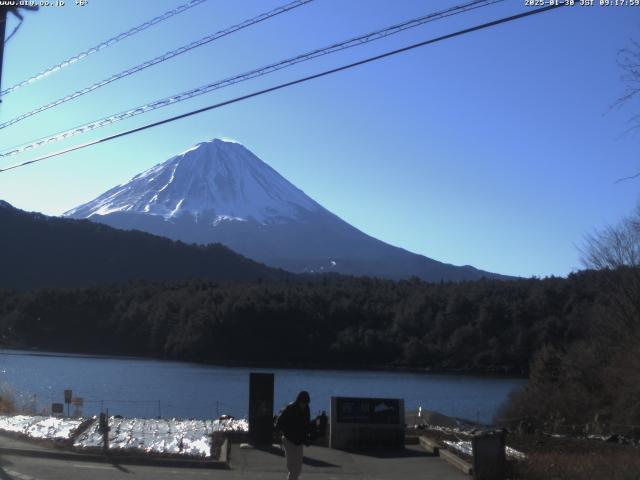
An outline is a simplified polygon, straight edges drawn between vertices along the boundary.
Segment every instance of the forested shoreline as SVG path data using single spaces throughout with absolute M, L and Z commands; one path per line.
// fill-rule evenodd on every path
M 217 283 L 206 281 L 167 283 L 134 282 L 77 289 L 43 289 L 26 292 L 0 290 L 0 345 L 4 347 L 115 355 L 131 355 L 209 363 L 354 368 L 395 368 L 478 373 L 490 372 L 526 375 L 533 355 L 545 345 L 561 347 L 584 337 L 589 329 L 589 318 L 600 299 L 600 275 L 596 272 L 583 272 L 569 277 L 510 281 L 485 280 L 473 282 L 430 284 L 415 279 L 401 282 L 363 278 L 328 277 L 311 281 L 271 283 Z
M 553 431 L 564 426 L 575 433 L 616 431 L 634 435 L 640 422 L 640 381 L 640 327 L 639 310 L 640 268 L 586 270 L 562 278 L 528 279 L 508 281 L 490 280 L 456 283 L 426 283 L 416 279 L 398 282 L 367 278 L 320 276 L 289 282 L 219 283 L 195 280 L 178 283 L 133 282 L 74 289 L 0 290 L 0 348 L 32 349 L 72 353 L 133 356 L 234 366 L 354 369 L 386 369 L 528 376 L 528 386 L 514 394 L 497 419 L 504 425 L 525 430 Z

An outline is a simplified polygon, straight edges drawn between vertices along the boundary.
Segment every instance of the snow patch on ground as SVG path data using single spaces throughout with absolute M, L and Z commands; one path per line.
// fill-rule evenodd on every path
M 248 432 L 248 423 L 246 419 L 223 418 L 216 420 L 138 419 L 140 418 L 121 418 L 109 417 L 109 449 L 121 451 L 136 451 L 145 453 L 182 455 L 191 457 L 210 458 L 213 445 L 213 435 L 217 433 L 240 432 Z M 0 416 L 0 432 L 19 434 L 28 438 L 58 441 L 73 440 L 74 448 L 82 450 L 102 448 L 102 435 L 99 431 L 97 418 L 89 419 L 91 423 L 87 429 L 75 438 L 76 429 L 88 419 L 18 415 L 13 416 Z
M 212 434 L 220 432 L 248 431 L 248 423 L 245 419 L 205 420 L 149 419 L 127 418 L 118 418 L 110 417 L 109 422 L 110 429 L 109 436 L 109 446 L 110 450 L 127 451 L 138 451 L 148 453 L 182 455 L 194 457 L 209 458 L 211 454 L 212 444 Z M 102 435 L 98 429 L 98 423 L 94 422 L 92 426 L 77 438 L 74 443 L 74 448 L 83 449 L 102 448 Z
M 447 445 L 447 447 L 460 452 L 464 454 L 469 456 L 473 456 L 472 445 L 472 441 L 454 441 L 444 440 L 443 443 Z M 526 455 L 523 453 L 510 447 L 506 446 L 505 449 L 507 456 L 518 460 L 522 460 L 526 459 Z
M 72 434 L 80 425 L 85 420 L 81 419 L 75 419 L 39 416 L 17 415 L 15 416 L 0 416 L 0 431 L 12 433 L 18 433 L 30 438 L 57 440 L 66 440 L 70 439 Z

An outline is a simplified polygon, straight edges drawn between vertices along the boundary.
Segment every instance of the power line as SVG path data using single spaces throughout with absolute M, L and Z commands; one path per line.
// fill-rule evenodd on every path
M 32 110 L 0 124 L 0 130 L 42 112 L 84 95 L 123 78 L 130 76 L 154 65 L 159 64 L 184 53 L 218 39 L 236 32 L 306 4 L 314 0 L 295 0 L 295 1 L 254 17 L 243 22 L 212 34 L 146 61 L 141 64 L 134 66 L 84 88 L 67 95 L 45 105 Z
M 565 6 L 565 2 L 528 11 L 475 26 L 394 50 L 335 68 L 248 94 L 172 117 L 132 129 L 68 148 L 1 169 L 0 173 L 19 168 L 74 151 L 102 143 L 188 117 L 265 94 L 356 67 L 421 47 L 477 31 L 485 29 Z
M 18 23 L 14 28 L 11 33 L 7 36 L 5 40 L 4 39 L 5 44 L 15 35 L 21 26 L 23 22 L 24 18 L 20 18 Z
M 302 54 L 256 69 L 221 80 L 158 100 L 69 129 L 50 136 L 41 138 L 26 144 L 17 147 L 13 147 L 0 153 L 0 157 L 9 157 L 36 148 L 105 126 L 154 110 L 164 107 L 216 90 L 271 73 L 292 66 L 296 64 L 373 41 L 434 21 L 504 1 L 505 0 L 475 0 L 468 3 L 419 17 L 379 30 Z
M 136 34 L 167 19 L 184 12 L 189 9 L 207 1 L 208 0 L 190 0 L 190 1 L 173 9 L 168 11 L 161 15 L 117 35 L 94 46 L 40 72 L 4 90 L 0 91 L 0 97 L 4 96 L 18 89 L 48 76 L 83 59 L 92 54 L 111 46 L 120 41 Z

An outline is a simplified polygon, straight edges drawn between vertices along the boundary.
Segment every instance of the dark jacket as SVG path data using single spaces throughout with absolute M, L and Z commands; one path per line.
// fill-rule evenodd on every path
M 294 444 L 299 445 L 303 443 L 307 444 L 309 442 L 311 430 L 310 415 L 310 411 L 308 406 L 301 408 L 297 403 L 291 403 L 284 409 L 278 418 L 276 424 L 276 429 L 280 430 L 286 438 Z

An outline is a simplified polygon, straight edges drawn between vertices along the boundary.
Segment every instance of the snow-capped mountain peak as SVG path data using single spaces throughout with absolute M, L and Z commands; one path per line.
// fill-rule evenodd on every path
M 137 175 L 127 182 L 111 189 L 97 198 L 66 213 L 67 217 L 86 218 L 124 230 L 136 229 L 188 243 L 203 244 L 220 243 L 249 258 L 293 272 L 333 272 L 354 275 L 369 275 L 399 279 L 415 276 L 431 281 L 452 280 L 467 280 L 496 275 L 469 267 L 456 267 L 389 245 L 362 232 L 322 207 L 236 141 L 214 140 L 200 143 Z
M 323 208 L 242 145 L 234 141 L 214 139 L 196 145 L 177 155 L 135 176 L 131 180 L 108 191 L 92 201 L 66 212 L 65 216 L 90 218 L 97 215 L 102 216 L 118 212 L 142 213 L 162 217 L 166 220 L 187 214 L 194 216 L 196 220 L 204 213 L 214 216 L 214 225 L 228 221 L 255 221 L 262 224 L 278 223 L 298 218 L 302 213 L 315 211 Z

